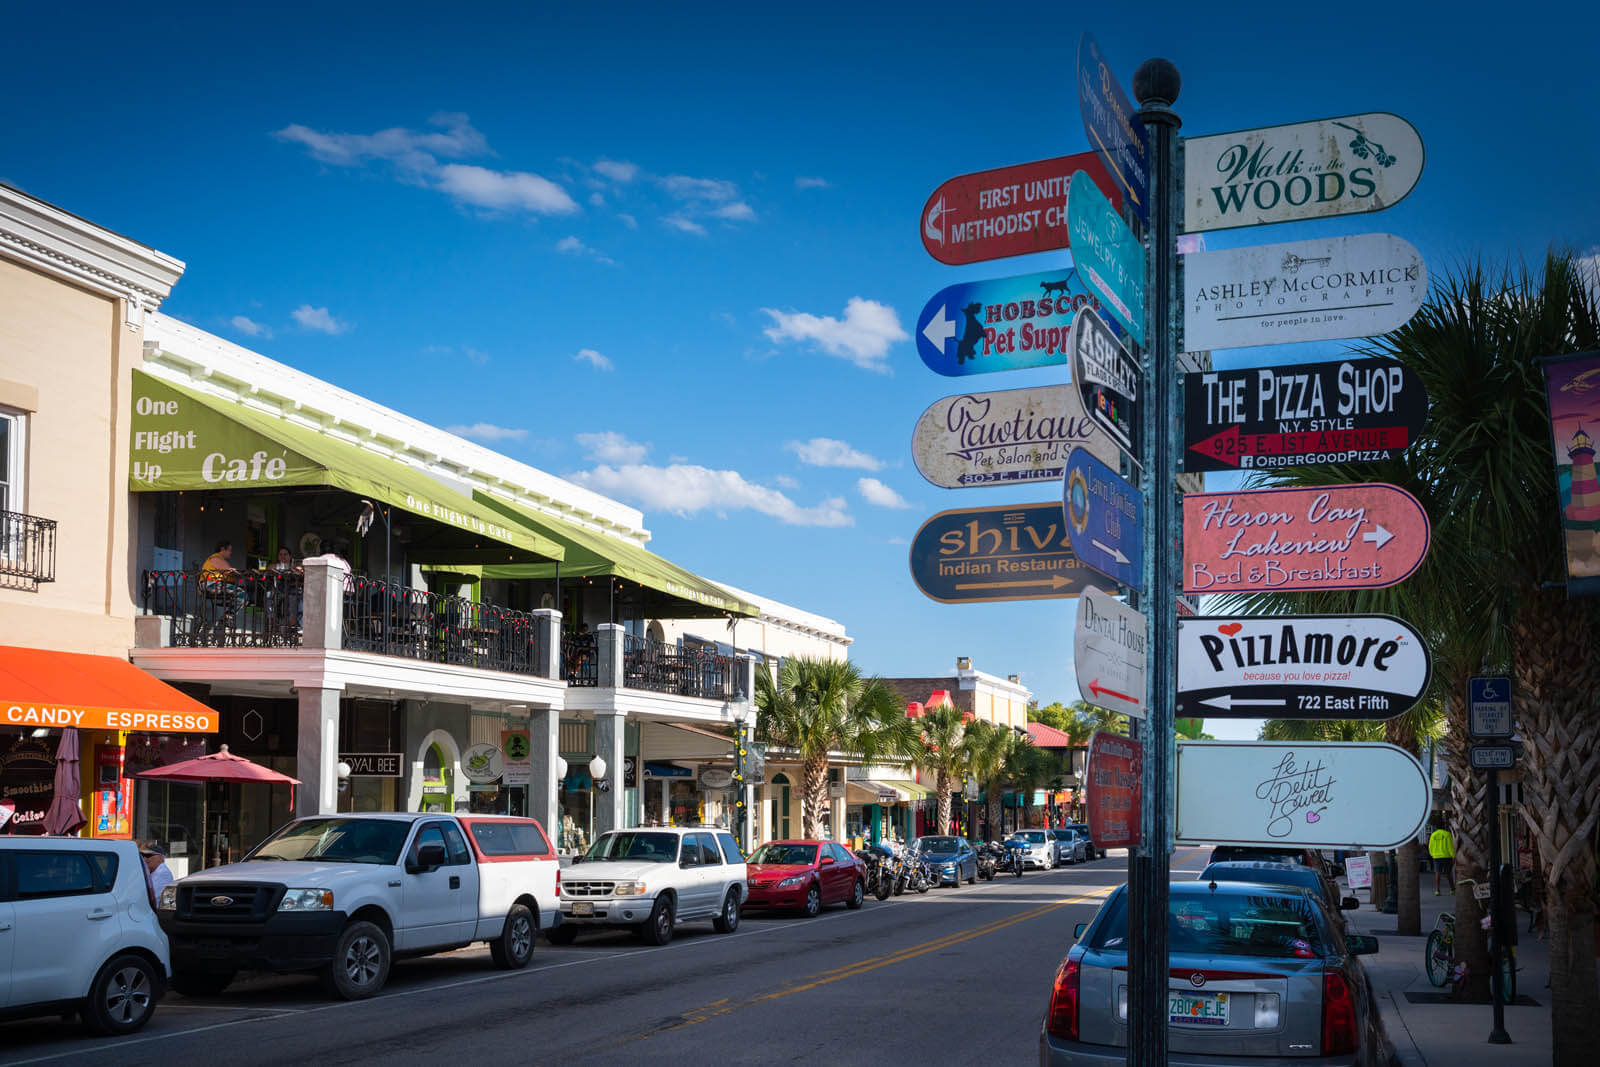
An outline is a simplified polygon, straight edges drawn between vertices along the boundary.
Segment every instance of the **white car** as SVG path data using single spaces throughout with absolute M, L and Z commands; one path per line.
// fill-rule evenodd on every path
M 146 868 L 133 841 L 0 835 L 0 1018 L 77 1012 L 90 1031 L 119 1036 L 137 1031 L 148 1022 L 165 990 L 170 972 L 168 941 L 152 911 Z
M 1026 846 L 1028 851 L 1024 859 L 1025 865 L 1038 867 L 1045 870 L 1052 870 L 1058 863 L 1058 847 L 1052 832 L 1041 829 L 1028 829 L 1017 831 L 1011 835 L 1011 839 L 1020 842 Z
M 598 837 L 577 866 L 569 869 L 562 882 L 562 923 L 547 935 L 554 944 L 570 944 L 581 929 L 631 926 L 648 944 L 663 945 L 671 939 L 676 923 L 709 918 L 718 932 L 730 933 L 737 929 L 748 892 L 746 862 L 730 832 L 716 827 L 644 827 L 608 832 Z

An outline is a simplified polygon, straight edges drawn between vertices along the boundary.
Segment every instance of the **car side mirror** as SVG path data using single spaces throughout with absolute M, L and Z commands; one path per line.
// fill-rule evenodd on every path
M 1354 910 L 1359 909 L 1360 905 L 1359 899 L 1353 896 L 1347 896 L 1341 899 L 1340 906 L 1341 910 Z
M 824 865 L 830 865 L 836 862 L 832 856 L 823 856 L 820 860 L 819 866 Z
M 1075 940 L 1081 939 L 1087 928 L 1088 924 L 1081 922 L 1074 925 L 1074 936 Z
M 419 846 L 415 863 L 412 866 L 412 873 L 420 873 L 430 871 L 441 867 L 445 864 L 447 857 L 445 846 L 441 843 L 431 842 Z
M 1346 944 L 1351 955 L 1362 955 L 1375 954 L 1379 952 L 1379 943 L 1377 938 L 1369 935 L 1346 935 Z

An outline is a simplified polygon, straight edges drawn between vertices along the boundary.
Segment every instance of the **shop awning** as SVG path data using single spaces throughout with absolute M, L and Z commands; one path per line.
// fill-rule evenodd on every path
M 858 804 L 882 804 L 891 805 L 909 800 L 911 795 L 891 784 L 874 780 L 860 779 L 848 779 L 847 784 L 847 803 Z
M 902 792 L 910 802 L 916 802 L 935 795 L 935 790 L 916 782 L 905 780 L 881 780 L 882 784 Z
M 410 561 L 447 563 L 528 562 L 534 557 L 560 561 L 566 552 L 561 544 L 484 506 L 414 468 L 317 431 L 225 399 L 205 395 L 135 369 L 133 379 L 129 488 L 136 492 L 253 489 L 326 486 L 364 496 L 468 534 L 457 544 L 426 549 L 408 548 Z
M 474 500 L 535 532 L 562 545 L 566 553 L 560 565 L 561 577 L 616 576 L 690 604 L 672 617 L 691 617 L 731 615 L 757 616 L 760 609 L 745 602 L 722 587 L 700 577 L 642 547 L 530 509 L 476 489 Z M 485 567 L 485 578 L 554 578 L 555 566 L 547 564 L 522 564 Z
M 693 772 L 688 768 L 671 763 L 656 761 L 646 761 L 645 766 L 645 776 L 651 778 L 693 778 Z
M 112 657 L 0 645 L 0 726 L 97 729 L 161 733 L 218 733 L 218 712 L 125 661 Z

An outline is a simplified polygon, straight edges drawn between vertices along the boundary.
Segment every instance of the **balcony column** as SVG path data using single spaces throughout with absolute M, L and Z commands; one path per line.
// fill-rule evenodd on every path
M 608 688 L 621 688 L 624 684 L 624 641 L 625 629 L 621 625 L 606 623 L 596 627 L 598 686 Z
M 536 658 L 534 670 L 538 676 L 551 679 L 558 679 L 562 677 L 561 662 L 561 630 L 562 612 L 552 609 L 537 609 L 530 612 L 534 619 Z
M 559 755 L 559 712 L 548 708 L 529 708 L 530 757 L 529 814 L 540 822 L 553 842 L 559 842 L 561 829 L 558 802 L 558 776 L 555 762 Z
M 595 715 L 594 743 L 597 756 L 605 761 L 605 781 L 596 783 L 594 798 L 594 832 L 596 836 L 609 830 L 624 828 L 626 822 L 624 776 L 625 744 L 625 713 L 620 711 L 598 711 Z
M 345 581 L 351 572 L 347 563 L 332 555 L 323 555 L 305 559 L 302 564 L 304 572 L 303 597 L 302 646 L 307 649 L 338 649 L 342 647 L 342 617 Z
M 296 815 L 303 817 L 337 812 L 340 689 L 301 687 L 297 689 L 298 708 L 296 777 L 302 782 L 296 789 Z

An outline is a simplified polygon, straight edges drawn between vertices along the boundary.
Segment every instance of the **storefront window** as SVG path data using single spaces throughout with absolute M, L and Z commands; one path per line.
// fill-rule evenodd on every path
M 560 815 L 560 831 L 558 847 L 565 851 L 582 851 L 587 849 L 592 840 L 593 822 L 593 780 L 586 767 L 575 766 L 572 758 L 568 758 L 569 767 L 567 775 L 559 784 L 558 800 Z

